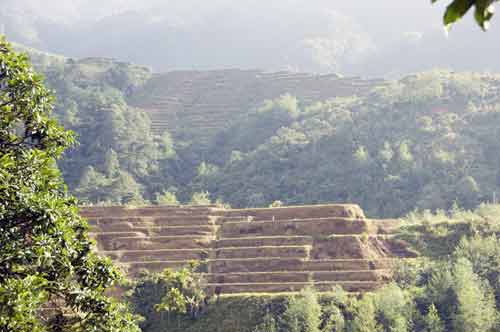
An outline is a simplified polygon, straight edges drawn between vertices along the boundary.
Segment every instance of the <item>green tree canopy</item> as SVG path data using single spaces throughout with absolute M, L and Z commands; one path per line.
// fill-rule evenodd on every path
M 41 76 L 33 71 L 25 55 L 15 53 L 4 39 L 0 39 L 0 330 L 21 332 L 56 331 L 74 331 L 119 332 L 139 331 L 133 317 L 124 305 L 106 296 L 104 292 L 118 279 L 119 275 L 108 260 L 98 257 L 91 249 L 92 244 L 87 235 L 88 225 L 79 215 L 75 199 L 68 195 L 55 163 L 65 149 L 75 142 L 71 133 L 64 130 L 50 116 L 53 100 L 51 93 L 44 86 Z

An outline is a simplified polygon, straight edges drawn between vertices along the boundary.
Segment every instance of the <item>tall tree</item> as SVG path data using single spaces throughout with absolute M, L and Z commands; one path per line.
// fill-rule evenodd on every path
M 98 257 L 91 249 L 91 242 L 87 235 L 88 225 L 79 215 L 75 199 L 68 195 L 55 163 L 66 148 L 75 143 L 72 134 L 64 130 L 50 116 L 53 100 L 51 93 L 44 86 L 41 76 L 33 71 L 25 55 L 15 53 L 3 37 L 0 41 L 0 330 L 21 332 L 62 331 L 128 332 L 139 331 L 133 317 L 124 305 L 105 295 L 105 290 L 114 284 L 119 275 L 108 260 Z
M 424 331 L 427 332 L 444 332 L 445 330 L 444 324 L 442 322 L 439 316 L 439 314 L 434 304 L 431 304 L 428 311 L 427 315 L 424 318 Z

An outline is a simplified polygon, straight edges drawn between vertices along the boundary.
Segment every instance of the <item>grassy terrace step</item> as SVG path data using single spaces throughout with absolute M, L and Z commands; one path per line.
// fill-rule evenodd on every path
M 317 238 L 314 240 L 310 254 L 310 259 L 362 259 L 380 257 L 388 257 L 392 256 L 392 250 L 391 250 L 393 241 L 389 240 L 387 236 L 380 236 L 374 235 L 370 236 L 364 235 L 347 235 L 343 236 L 337 236 L 325 238 Z
M 161 249 L 159 250 L 125 250 L 103 251 L 102 254 L 107 256 L 119 263 L 136 262 L 161 261 L 196 260 L 206 260 L 209 256 L 209 251 L 204 249 Z
M 286 258 L 307 258 L 310 250 L 307 246 L 269 246 L 265 247 L 263 246 L 261 247 L 251 247 L 229 248 L 221 248 L 215 250 L 215 257 L 218 259 L 227 259 L 254 258 L 262 258 L 264 257 L 269 258 L 273 257 Z
M 260 272 L 234 273 L 220 274 L 212 273 L 205 276 L 208 283 L 220 284 L 225 283 L 229 284 L 234 283 L 240 284 L 245 283 L 266 283 L 289 282 L 311 282 L 311 272 L 301 271 L 299 272 Z
M 124 237 L 131 237 L 145 239 L 147 238 L 147 235 L 141 232 L 106 232 L 94 233 L 92 232 L 88 234 L 91 238 L 95 239 L 98 243 L 111 241 L 117 238 Z
M 327 259 L 363 259 L 368 254 L 376 254 L 385 255 L 386 246 L 380 246 L 370 245 L 370 241 L 376 237 L 363 240 L 358 236 L 342 236 L 327 240 L 313 240 L 307 237 L 289 237 L 265 238 L 267 243 L 263 244 L 260 238 L 246 238 L 244 244 L 233 239 L 223 247 L 217 247 L 213 249 L 214 257 L 222 259 L 253 258 L 269 258 L 273 257 L 286 258 L 292 257 L 296 258 Z M 99 249 L 104 251 L 121 250 L 151 250 L 174 249 L 212 249 L 214 242 L 212 242 L 213 236 L 173 236 L 141 237 L 115 236 L 123 233 L 115 233 L 110 237 L 103 237 L 99 239 Z M 407 252 L 401 251 L 401 255 L 407 257 Z M 393 254 L 398 255 L 397 251 L 393 249 Z
M 390 279 L 391 274 L 390 270 L 384 269 L 386 270 L 381 269 L 377 270 L 372 270 L 364 271 L 366 270 L 354 271 L 318 271 L 312 273 L 312 279 L 316 282 L 341 281 L 386 281 Z
M 206 277 L 208 283 L 223 283 L 227 284 L 236 283 L 276 283 L 299 282 L 321 282 L 344 281 L 382 281 L 388 277 L 390 271 L 384 270 L 362 270 L 358 271 L 325 271 L 311 272 L 307 271 L 293 272 L 255 272 L 239 273 L 217 274 L 207 274 Z
M 208 236 L 193 236 L 189 235 L 185 236 L 165 236 L 143 237 L 135 237 L 119 236 L 123 233 L 118 233 L 118 236 L 105 238 L 106 237 L 101 238 L 97 243 L 100 250 L 108 251 L 117 250 L 145 250 L 176 249 L 180 248 L 185 249 L 207 249 L 211 247 L 212 243 L 212 237 Z
M 305 260 L 294 258 L 256 258 L 254 259 L 218 259 L 210 262 L 213 272 L 222 273 L 266 272 L 299 271 L 342 271 L 365 270 L 372 270 L 385 269 L 390 267 L 392 260 L 350 259 L 311 260 Z
M 228 222 L 223 224 L 220 231 L 220 235 L 225 238 L 257 236 L 276 236 L 291 235 L 308 236 L 319 235 L 342 234 L 360 234 L 369 232 L 369 225 L 365 219 L 356 219 L 335 217 L 333 218 L 303 219 L 293 220 L 258 221 L 242 222 Z
M 371 220 L 366 219 L 353 218 L 339 217 L 325 217 L 303 218 L 281 219 L 271 219 L 271 217 L 268 219 L 256 220 L 252 217 L 232 217 L 228 219 L 221 217 L 216 218 L 217 224 L 223 225 L 227 225 L 228 227 L 248 224 L 273 223 L 279 223 L 283 224 L 293 222 L 311 222 L 330 221 L 334 222 L 353 221 L 360 221 L 367 222 Z
M 216 241 L 215 246 L 216 248 L 233 247 L 248 247 L 271 246 L 276 246 L 299 245 L 312 245 L 313 241 L 313 237 L 309 236 L 267 236 L 263 237 L 249 237 L 227 238 L 222 238 Z
M 98 234 L 102 232 L 128 232 L 126 233 L 134 232 L 139 234 L 141 233 L 147 236 L 164 236 L 187 235 L 192 235 L 190 236 L 199 235 L 207 235 L 214 234 L 216 227 L 211 225 L 189 226 L 163 226 L 141 227 L 135 227 L 132 225 L 123 223 L 118 225 L 107 228 L 105 227 L 94 227 L 93 232 Z
M 376 235 L 359 235 L 336 236 L 325 239 L 315 239 L 310 254 L 310 259 L 345 258 L 373 258 L 377 257 L 408 258 L 416 257 L 417 253 L 409 247 L 407 242 L 397 238 L 394 234 Z
M 108 220 L 94 220 L 90 223 L 89 223 L 92 228 L 93 232 L 102 232 L 125 231 L 130 231 L 135 229 L 152 228 L 179 228 L 183 227 L 190 228 L 197 228 L 204 229 L 207 227 L 213 227 L 214 223 L 207 218 L 204 220 L 186 220 L 186 224 L 180 219 L 172 223 L 167 220 L 153 220 L 143 219 L 140 221 L 134 221 L 130 222 L 128 218 L 121 221 L 117 220 L 111 222 Z
M 215 222 L 216 217 L 211 217 L 205 213 L 201 215 L 173 216 L 151 217 L 101 217 L 103 218 L 95 217 L 88 220 L 90 226 L 95 226 L 114 225 L 122 223 L 128 223 L 137 226 L 179 226 L 202 225 L 210 224 Z
M 205 206 L 161 206 L 139 207 L 114 206 L 104 207 L 81 207 L 80 210 L 81 215 L 88 218 L 97 217 L 149 217 L 176 216 L 196 215 L 203 214 L 209 214 L 217 210 L 217 205 L 207 205 Z
M 359 206 L 354 204 L 333 204 L 329 205 L 292 206 L 287 207 L 271 208 L 236 209 L 224 211 L 222 215 L 227 218 L 235 217 L 253 217 L 254 221 L 265 220 L 278 220 L 303 219 L 333 217 L 354 218 L 364 219 L 365 217 L 363 212 Z
M 179 260 L 177 261 L 165 261 L 147 262 L 143 262 L 117 263 L 116 265 L 127 273 L 131 277 L 135 277 L 140 276 L 141 272 L 146 271 L 149 273 L 158 273 L 162 271 L 167 268 L 174 269 L 178 269 L 184 267 L 191 262 L 188 260 Z
M 348 292 L 362 292 L 374 290 L 382 284 L 378 282 L 367 281 L 367 282 L 358 281 L 356 282 L 332 282 L 310 283 L 300 283 L 302 282 L 294 283 L 253 283 L 231 284 L 208 284 L 209 292 L 217 294 L 257 293 L 272 293 L 293 292 L 297 292 L 304 288 L 313 286 L 317 290 L 322 292 L 331 291 L 336 286 L 340 286 Z
M 211 273 L 223 274 L 232 273 L 263 272 L 299 272 L 308 271 L 312 272 L 329 271 L 355 271 L 378 270 L 389 269 L 394 260 L 315 260 L 307 261 L 295 258 L 273 258 L 269 259 L 263 258 L 257 259 L 226 259 L 208 260 L 204 261 L 209 267 Z M 153 272 L 160 272 L 167 268 L 177 268 L 189 263 L 189 260 L 164 260 L 166 261 L 130 262 L 119 264 L 128 267 L 129 274 L 133 275 L 144 269 Z

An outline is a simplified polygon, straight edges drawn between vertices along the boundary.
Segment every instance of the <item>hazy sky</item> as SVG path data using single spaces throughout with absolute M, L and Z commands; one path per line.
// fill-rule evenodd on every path
M 171 14 L 182 15 L 187 19 L 215 11 L 234 9 L 245 11 L 271 11 L 283 8 L 321 8 L 339 11 L 368 22 L 376 22 L 380 25 L 390 26 L 396 24 L 410 27 L 415 24 L 419 25 L 426 24 L 437 24 L 436 20 L 440 18 L 442 5 L 431 5 L 429 0 L 348 0 L 231 0 L 42 0 L 3 0 L 3 10 L 12 10 L 38 15 L 58 21 L 73 22 L 75 18 L 80 19 L 97 19 L 106 16 L 115 15 L 129 11 L 154 9 L 158 15 L 167 15 Z
M 356 74 L 381 75 L 447 66 L 458 69 L 499 70 L 500 45 L 495 38 L 499 32 L 494 20 L 492 30 L 487 35 L 474 25 L 470 15 L 453 28 L 449 36 L 445 36 L 441 20 L 444 8 L 449 0 L 440 0 L 437 5 L 431 5 L 430 0 L 187 0 L 1 0 L 0 24 L 6 26 L 7 36 L 19 42 L 48 51 L 76 57 L 97 56 L 113 57 L 151 66 L 160 71 L 181 68 L 193 68 L 202 69 L 228 67 L 305 70 L 310 71 L 339 71 Z M 478 59 L 473 52 L 481 52 L 485 55 Z

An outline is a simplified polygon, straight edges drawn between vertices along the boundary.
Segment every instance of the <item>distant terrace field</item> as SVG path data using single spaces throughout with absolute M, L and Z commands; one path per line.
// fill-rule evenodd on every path
M 88 218 L 92 228 L 92 235 L 97 241 L 97 250 L 102 254 L 110 257 L 131 277 L 137 276 L 141 271 L 159 272 L 166 268 L 177 268 L 193 260 L 201 261 L 208 284 L 207 288 L 212 292 L 224 294 L 298 291 L 307 286 L 312 286 L 321 291 L 329 290 L 335 285 L 340 285 L 348 291 L 355 292 L 373 290 L 390 279 L 390 267 L 395 258 L 413 256 L 404 244 L 393 239 L 391 234 L 397 226 L 397 220 L 368 220 L 357 205 L 315 205 L 277 208 L 231 210 L 213 206 L 176 206 L 131 208 L 121 207 L 92 207 L 82 208 L 82 214 Z
M 273 99 L 288 93 L 296 97 L 306 105 L 340 96 L 361 95 L 365 94 L 375 87 L 384 84 L 384 80 L 366 80 L 356 77 L 343 78 L 336 74 L 320 75 L 286 72 L 264 72 L 256 70 L 247 70 L 229 69 L 227 70 L 199 71 L 174 71 L 162 74 L 155 74 L 139 89 L 131 95 L 129 101 L 134 106 L 142 109 L 152 118 L 152 129 L 157 135 L 167 130 L 176 137 L 190 130 L 195 130 L 200 134 L 202 139 L 209 139 L 220 130 L 226 127 L 237 117 L 245 114 L 253 107 L 258 107 L 266 100 Z

